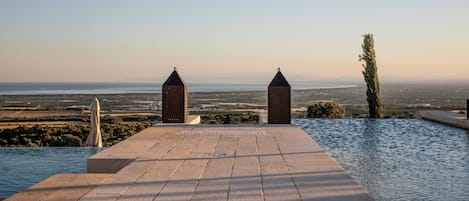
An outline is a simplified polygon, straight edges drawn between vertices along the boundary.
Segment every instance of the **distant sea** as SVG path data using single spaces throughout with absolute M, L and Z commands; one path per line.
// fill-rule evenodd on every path
M 117 94 L 140 93 L 161 93 L 161 83 L 0 83 L 0 95 L 43 95 L 66 94 Z M 191 84 L 187 87 L 189 92 L 223 92 L 246 91 L 264 91 L 267 89 L 267 85 L 261 84 Z M 357 86 L 353 84 L 314 83 L 292 83 L 292 88 L 297 90 L 310 89 L 348 88 Z

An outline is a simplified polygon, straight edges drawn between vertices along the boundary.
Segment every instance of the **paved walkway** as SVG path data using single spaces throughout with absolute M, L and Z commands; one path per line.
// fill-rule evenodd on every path
M 69 197 L 69 200 L 113 200 L 201 200 L 245 200 L 249 201 L 266 200 L 290 201 L 299 200 L 373 200 L 363 188 L 352 179 L 336 161 L 327 155 L 320 146 L 298 127 L 289 125 L 283 126 L 262 125 L 249 127 L 177 126 L 158 126 L 150 128 L 94 156 L 89 159 L 90 172 L 116 172 L 107 178 L 102 178 L 100 184 L 79 196 Z M 72 183 L 59 185 L 70 190 Z M 41 200 L 55 200 L 43 195 Z M 13 197 L 7 200 L 18 200 Z M 59 190 L 55 189 L 55 197 Z
M 418 111 L 416 115 L 417 118 L 421 118 L 427 120 L 441 123 L 461 128 L 468 129 L 469 129 L 469 120 L 467 120 L 466 114 L 459 113 L 455 112 L 441 111 L 425 110 L 427 111 Z

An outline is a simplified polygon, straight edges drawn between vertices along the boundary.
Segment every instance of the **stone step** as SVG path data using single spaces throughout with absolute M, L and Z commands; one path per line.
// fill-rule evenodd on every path
M 6 199 L 3 201 L 72 201 L 78 200 L 90 191 L 104 182 L 112 175 L 110 174 L 57 174 L 46 179 L 41 182 L 30 187 L 29 188 Z

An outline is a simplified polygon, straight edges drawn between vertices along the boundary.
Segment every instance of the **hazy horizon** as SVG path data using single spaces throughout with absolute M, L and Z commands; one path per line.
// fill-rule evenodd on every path
M 469 37 L 469 29 L 467 25 L 469 1 L 458 0 L 442 1 L 374 1 L 370 0 L 348 1 L 343 0 L 293 1 L 142 1 L 24 1 L 2 0 L 0 4 L 0 71 L 0 82 L 139 82 L 165 79 L 176 65 L 186 81 L 196 83 L 206 82 L 215 83 L 262 83 L 271 79 L 279 66 L 290 81 L 305 82 L 362 82 L 362 66 L 357 57 L 361 52 L 362 34 L 374 33 L 379 75 L 382 82 L 464 82 L 469 75 Z
M 33 83 L 46 84 L 50 83 L 53 84 L 62 84 L 60 83 L 69 84 L 138 84 L 155 84 L 162 85 L 167 77 L 163 79 L 135 80 L 106 81 L 0 81 L 0 84 L 12 84 L 16 83 L 21 84 L 35 84 Z M 390 84 L 399 84 L 432 85 L 444 84 L 469 85 L 469 80 L 465 79 L 454 79 L 450 80 L 442 79 L 433 80 L 429 79 L 428 80 L 402 79 L 385 79 L 380 81 L 380 83 L 385 85 Z M 290 84 L 335 84 L 342 85 L 340 84 L 353 85 L 366 85 L 362 78 L 360 79 L 335 79 L 313 80 L 298 80 L 287 78 Z M 238 81 L 224 81 L 190 80 L 184 79 L 185 82 L 190 85 L 214 85 L 218 84 L 233 85 L 268 85 L 272 79 L 266 80 L 260 80 Z

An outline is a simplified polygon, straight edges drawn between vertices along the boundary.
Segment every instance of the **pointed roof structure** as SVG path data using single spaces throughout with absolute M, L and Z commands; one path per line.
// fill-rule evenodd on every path
M 281 72 L 280 68 L 278 68 L 278 72 L 277 73 L 274 77 L 269 85 L 269 87 L 290 87 L 290 85 L 286 79 Z
M 268 87 L 268 117 L 267 119 L 269 124 L 291 124 L 291 89 L 290 85 L 286 79 L 281 72 L 279 67 L 278 71 L 271 82 Z
M 163 123 L 185 123 L 187 120 L 188 111 L 187 110 L 188 97 L 187 90 L 187 85 L 181 78 L 178 73 L 175 67 L 174 70 L 167 79 L 164 83 L 162 87 L 162 115 Z
M 163 86 L 184 86 L 186 85 L 184 81 L 181 78 L 177 72 L 176 66 L 175 68 L 174 66 L 174 70 L 163 84 Z

